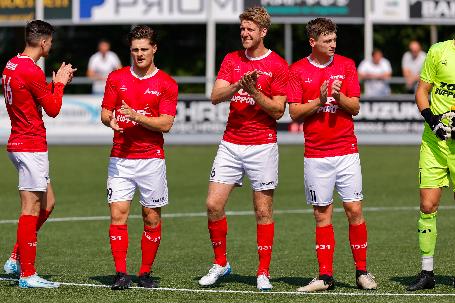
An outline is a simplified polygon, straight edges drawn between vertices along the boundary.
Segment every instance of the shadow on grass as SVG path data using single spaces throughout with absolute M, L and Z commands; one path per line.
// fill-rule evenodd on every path
M 406 288 L 407 287 L 413 282 L 414 282 L 417 276 L 417 275 L 413 276 L 404 276 L 392 277 L 390 280 L 398 283 L 402 285 Z M 435 275 L 436 285 L 439 284 L 450 286 L 454 286 L 454 278 L 453 276 L 441 275 Z
M 90 279 L 99 282 L 100 284 L 107 285 L 111 285 L 113 284 L 115 275 L 106 275 L 102 276 L 96 276 L 90 277 Z M 132 274 L 128 275 L 131 277 L 132 282 L 137 284 L 138 282 L 138 277 L 135 275 L 130 275 Z M 158 285 L 159 287 L 160 278 L 155 276 L 151 275 L 152 279 L 159 284 Z

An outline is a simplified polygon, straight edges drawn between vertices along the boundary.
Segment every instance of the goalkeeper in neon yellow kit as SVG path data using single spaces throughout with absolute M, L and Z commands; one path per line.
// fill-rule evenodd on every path
M 408 286 L 407 290 L 412 291 L 424 289 L 431 289 L 435 287 L 435 280 L 433 270 L 433 259 L 437 235 L 436 221 L 438 208 L 443 187 L 449 187 L 449 180 L 455 185 L 455 119 L 451 120 L 455 114 L 455 40 L 449 40 L 444 42 L 436 43 L 430 49 L 426 58 L 420 77 L 420 81 L 416 93 L 416 101 L 418 108 L 426 121 L 420 150 L 419 173 L 420 201 L 420 217 L 418 221 L 419 244 L 422 257 L 422 270 L 412 284 Z M 431 91 L 431 103 L 428 96 Z

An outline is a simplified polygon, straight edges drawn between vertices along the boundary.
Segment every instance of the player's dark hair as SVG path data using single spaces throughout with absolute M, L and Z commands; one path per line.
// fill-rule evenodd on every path
M 336 25 L 331 19 L 325 18 L 320 17 L 312 20 L 306 25 L 306 29 L 308 37 L 317 40 L 320 35 L 325 35 L 338 32 L 337 31 L 337 27 Z
M 150 43 L 152 46 L 157 44 L 157 37 L 156 33 L 153 29 L 146 25 L 138 25 L 134 27 L 133 27 L 129 33 L 128 36 L 128 41 L 131 46 L 131 44 L 132 40 L 147 39 L 149 39 Z
M 55 31 L 52 25 L 44 21 L 40 20 L 35 20 L 28 22 L 25 28 L 25 39 L 26 45 L 32 46 L 35 47 L 39 45 L 40 40 L 44 37 L 51 37 L 52 35 Z

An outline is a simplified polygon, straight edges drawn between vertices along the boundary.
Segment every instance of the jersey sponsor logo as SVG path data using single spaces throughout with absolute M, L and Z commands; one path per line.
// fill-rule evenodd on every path
M 272 72 L 267 72 L 259 70 L 257 71 L 259 75 L 264 75 L 270 77 L 274 76 L 273 75 Z
M 455 98 L 455 84 L 453 83 L 440 82 L 440 87 L 436 88 L 435 93 L 435 94 L 439 95 L 444 96 Z
M 132 121 L 124 115 L 118 112 L 117 111 L 116 116 L 117 121 L 125 123 L 132 123 L 133 125 L 137 125 L 137 122 L 133 121 Z M 151 114 L 144 110 L 136 110 L 137 113 L 147 116 L 151 116 Z
M 154 90 L 150 90 L 148 87 L 147 90 L 143 93 L 146 94 L 150 94 L 158 96 L 162 95 L 161 94 L 160 92 Z
M 19 64 L 15 64 L 9 61 L 8 61 L 6 65 L 6 69 L 12 70 L 14 71 L 18 65 Z
M 327 97 L 327 101 L 325 105 L 324 106 L 319 108 L 317 112 L 318 113 L 322 112 L 326 113 L 330 113 L 335 114 L 337 111 L 339 107 L 337 104 L 333 104 L 331 103 L 336 101 L 335 100 L 333 97 Z
M 235 95 L 231 98 L 231 102 L 247 103 L 247 104 L 251 105 L 255 105 L 255 100 L 246 92 L 242 89 L 240 89 L 236 95 Z
M 345 79 L 345 75 L 331 75 L 330 78 L 332 80 L 343 80 Z

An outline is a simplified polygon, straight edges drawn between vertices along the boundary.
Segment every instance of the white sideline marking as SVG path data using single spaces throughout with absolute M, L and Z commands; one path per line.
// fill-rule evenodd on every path
M 103 221 L 110 220 L 110 216 L 93 216 L 89 217 L 72 217 L 50 218 L 45 223 L 52 222 L 84 221 Z M 417 207 L 367 207 L 363 208 L 363 212 L 372 212 L 395 211 L 418 211 L 420 207 L 416 206 Z M 196 212 L 192 213 L 174 213 L 162 214 L 162 218 L 177 218 L 200 217 L 206 217 L 206 212 Z M 277 210 L 272 211 L 274 215 L 289 214 L 309 214 L 313 213 L 313 209 L 309 208 L 305 209 Z M 254 211 L 227 211 L 225 215 L 232 216 L 245 216 L 254 215 Z M 0 220 L 0 224 L 17 224 L 17 219 L 13 220 Z M 451 210 L 455 209 L 455 205 L 451 205 L 447 206 L 439 206 L 439 209 Z M 139 219 L 143 217 L 139 215 L 130 215 L 129 218 L 132 219 Z M 334 208 L 333 211 L 338 213 L 340 212 L 344 212 L 344 208 Z
M 163 291 L 182 292 L 205 293 L 229 293 L 263 295 L 299 295 L 306 296 L 310 295 L 317 296 L 389 296 L 398 297 L 402 296 L 409 297 L 434 297 L 455 296 L 455 293 L 435 293 L 431 294 L 427 293 L 383 293 L 374 291 L 368 292 L 347 293 L 339 292 L 322 292 L 306 293 L 294 291 L 269 291 L 265 292 L 257 291 L 228 290 L 214 289 L 198 289 L 176 288 L 159 287 L 151 289 L 133 286 L 131 289 L 138 289 L 146 291 Z M 79 283 L 57 282 L 62 285 L 67 286 L 85 287 L 102 288 L 110 288 L 110 285 L 98 284 Z M 18 281 L 18 279 L 8 278 L 0 278 L 0 281 Z

